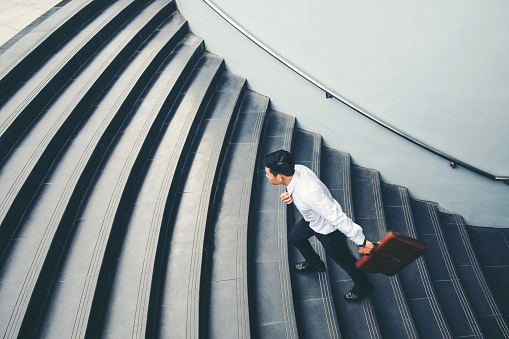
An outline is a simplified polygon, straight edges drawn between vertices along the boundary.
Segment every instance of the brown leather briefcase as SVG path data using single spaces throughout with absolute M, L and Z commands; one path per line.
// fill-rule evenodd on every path
M 389 276 L 394 275 L 424 253 L 428 248 L 424 242 L 418 240 L 390 230 L 375 246 L 371 252 L 367 255 L 363 255 L 356 263 L 356 267 L 364 271 L 371 273 L 379 273 Z

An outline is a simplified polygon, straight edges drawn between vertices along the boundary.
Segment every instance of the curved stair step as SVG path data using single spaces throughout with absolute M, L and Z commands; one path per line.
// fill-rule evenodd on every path
M 263 158 L 266 154 L 282 149 L 290 151 L 296 118 L 279 112 L 271 111 L 267 116 L 263 134 L 263 140 L 260 155 L 258 159 L 256 177 L 250 215 L 251 221 L 249 226 L 248 249 L 248 278 L 251 331 L 253 338 L 298 338 L 288 262 L 287 224 L 287 207 L 278 197 L 286 190 L 282 185 L 274 186 L 266 180 Z
M 59 45 L 73 35 L 82 25 L 104 9 L 113 0 L 73 0 L 65 5 L 56 13 L 44 21 L 28 34 L 0 55 L 0 102 L 39 64 L 47 57 L 52 54 Z
M 4 183 L 0 187 L 0 253 L 4 249 L 23 213 L 59 152 L 75 129 L 84 119 L 89 106 L 95 101 L 109 82 L 121 67 L 123 58 L 127 60 L 149 35 L 165 18 L 165 9 L 172 10 L 166 0 L 153 2 L 145 8 L 100 50 L 96 57 L 82 69 L 73 81 L 67 85 L 43 115 L 31 128 L 10 153 L 0 166 L 0 180 Z
M 445 316 L 448 321 L 451 332 L 454 337 L 469 336 L 479 338 L 485 337 L 483 332 L 476 318 L 458 275 L 444 236 L 440 222 L 437 204 L 430 202 L 411 199 L 412 210 L 419 239 L 427 243 L 429 250 L 424 254 L 424 258 L 427 264 L 429 273 L 434 285 L 435 290 Z
M 189 79 L 186 94 L 174 100 L 179 87 L 174 84 L 183 80 L 178 78 L 180 71 L 187 63 L 188 58 L 178 58 L 178 51 L 167 65 L 163 65 L 154 83 L 147 87 L 147 91 L 133 109 L 131 116 L 122 127 L 102 164 L 82 206 L 75 224 L 73 233 L 67 242 L 63 257 L 55 275 L 51 292 L 48 297 L 39 327 L 39 333 L 44 337 L 81 336 L 94 331 L 100 312 L 103 300 L 105 286 L 115 258 L 114 254 L 124 231 L 122 226 L 134 194 L 137 180 L 155 139 L 166 118 L 173 124 L 179 126 L 185 136 L 200 114 L 200 103 L 214 85 L 223 66 L 223 60 L 210 54 L 203 55 Z M 201 39 L 195 39 L 196 47 L 201 43 Z M 173 108 L 169 113 L 169 106 L 175 101 Z M 70 295 L 75 296 L 69 300 Z
M 328 269 L 323 272 L 317 272 L 305 274 L 296 273 L 291 269 L 291 278 L 297 324 L 300 337 L 307 338 L 312 338 L 316 337 L 323 338 L 341 338 L 334 302 L 332 298 Z M 303 165 L 313 170 L 318 177 L 320 176 L 321 140 L 321 136 L 317 134 L 308 132 L 301 129 L 296 129 L 292 145 L 292 154 L 296 164 Z M 311 244 L 315 250 L 320 256 L 327 266 L 327 262 L 324 248 L 316 238 L 313 237 L 309 239 Z M 290 266 L 303 260 L 301 254 L 294 246 L 290 246 L 289 251 Z M 294 222 L 300 220 L 301 216 L 297 209 L 291 205 L 295 217 L 289 219 L 292 219 L 290 230 Z
M 368 277 L 375 287 L 371 296 L 381 332 L 383 337 L 392 338 L 418 338 L 418 334 L 404 295 L 398 275 L 390 277 L 379 274 L 369 274 Z M 368 240 L 373 241 L 378 241 L 388 232 L 386 222 L 383 205 L 379 174 L 378 171 L 376 171 L 356 166 L 352 166 L 352 181 L 355 221 L 361 225 Z
M 473 226 L 467 226 L 467 230 L 471 241 L 490 287 L 498 304 L 507 324 L 509 323 L 509 289 L 507 289 L 507 281 L 509 281 L 509 228 L 492 228 Z
M 361 301 L 356 303 L 348 302 L 344 299 L 344 295 L 353 288 L 353 282 L 346 272 L 336 263 L 332 259 L 328 258 L 328 269 L 334 301 L 341 333 L 343 338 L 355 338 L 359 337 L 370 338 L 381 338 L 378 322 L 373 306 L 371 298 L 368 296 Z M 351 166 L 350 157 L 348 153 L 340 152 L 326 147 L 322 147 L 321 163 L 321 177 L 323 182 L 329 189 L 334 198 L 338 201 L 346 214 L 353 220 L 355 220 L 353 209 L 351 181 L 351 174 L 350 170 Z M 358 257 L 358 248 L 353 242 L 348 241 L 351 247 L 351 251 Z
M 65 0 L 52 15 L 47 15 L 0 48 L 0 278 L 0 331 L 4 338 L 47 337 L 287 337 L 402 338 L 508 338 L 509 305 L 506 283 L 509 278 L 509 230 L 466 226 L 460 216 L 438 212 L 437 204 L 409 199 L 406 188 L 384 184 L 380 195 L 379 172 L 353 173 L 353 184 L 349 181 L 350 155 L 321 147 L 319 135 L 298 130 L 292 139 L 296 118 L 268 110 L 270 99 L 249 91 L 243 96 L 236 94 L 246 81 L 224 71 L 224 60 L 204 51 L 203 41 L 189 31 L 172 0 Z M 265 179 L 260 157 L 276 149 L 290 149 L 293 142 L 294 152 L 321 177 L 348 215 L 362 225 L 371 241 L 385 234 L 385 215 L 392 229 L 425 240 L 431 249 L 394 278 L 372 275 L 376 290 L 359 304 L 342 300 L 352 283 L 343 270 L 326 258 L 327 272 L 305 277 L 290 273 L 289 264 L 297 262 L 299 254 L 287 244 L 288 208 L 278 198 L 284 187 L 273 188 Z M 354 186 L 355 212 L 349 187 Z M 323 250 L 315 239 L 313 243 L 323 257 Z M 369 181 L 373 189 L 358 188 Z
M 72 0 L 63 0 L 46 9 L 46 12 L 40 14 L 39 12 L 37 17 L 31 16 L 34 20 L 31 22 L 12 36 L 9 36 L 5 42 L 0 46 L 0 55 L 6 52 L 7 50 L 33 31 L 40 25 Z M 26 46 L 22 51 L 26 51 L 30 46 Z M 54 28 L 53 26 L 50 27 Z M 100 11 L 97 12 L 100 13 Z
M 440 217 L 441 223 L 446 240 L 463 286 L 481 327 L 487 338 L 509 338 L 509 329 L 504 319 L 499 307 L 487 282 L 474 250 L 468 234 L 462 217 L 458 215 L 442 213 L 440 213 Z
M 159 286 L 157 293 L 157 300 L 152 301 L 155 314 L 154 333 L 149 332 L 147 337 L 198 337 L 203 321 L 200 317 L 200 289 L 205 235 L 210 208 L 220 168 L 221 160 L 224 156 L 225 146 L 230 134 L 245 86 L 245 79 L 225 71 L 210 101 L 203 119 L 195 135 L 191 150 L 184 165 L 180 169 L 182 178 L 175 182 L 179 189 L 169 203 L 170 214 L 169 225 L 162 245 L 164 249 L 158 274 Z
M 206 272 L 203 289 L 204 303 L 203 333 L 210 337 L 217 338 L 250 338 L 250 330 L 247 279 L 247 245 L 248 217 L 253 181 L 256 169 L 255 163 L 263 124 L 269 104 L 269 99 L 251 91 L 247 91 L 242 100 L 241 105 L 225 155 L 214 200 L 213 210 L 214 216 L 207 231 L 205 253 L 205 268 Z
M 91 116 L 80 131 L 76 133 L 61 153 L 27 211 L 27 215 L 20 224 L 1 262 L 4 272 L 0 278 L 0 295 L 4 307 L 14 307 L 26 304 L 28 299 L 31 298 L 32 309 L 39 309 L 43 301 L 32 298 L 37 278 L 51 275 L 62 250 L 62 245 L 67 237 L 85 191 L 99 162 L 105 151 L 104 147 L 110 143 L 120 124 L 143 89 L 157 67 L 176 43 L 173 38 L 179 36 L 178 32 L 185 31 L 185 21 L 177 12 L 160 31 L 157 38 L 153 39 L 137 56 L 117 79 L 98 105 L 93 107 Z M 46 291 L 49 280 L 41 278 L 44 283 L 39 282 L 39 290 Z M 46 265 L 45 273 L 41 275 L 44 265 Z M 17 301 L 9 299 L 17 295 Z M 132 67 L 138 72 L 129 72 Z M 156 55 L 153 50 L 161 50 Z M 21 312 L 20 317 L 25 318 Z
M 409 265 L 398 274 L 411 312 L 420 337 L 433 339 L 438 338 L 453 338 L 447 322 L 444 316 L 439 302 L 436 295 L 426 264 L 422 256 Z M 406 188 L 399 186 L 382 183 L 381 187 L 382 191 L 386 218 L 390 229 L 417 239 L 418 238 L 411 209 L 409 196 Z
M 18 140 L 32 123 L 82 65 L 101 47 L 103 41 L 107 40 L 112 34 L 129 20 L 141 6 L 140 2 L 130 0 L 115 3 L 102 11 L 79 30 L 73 38 L 65 42 L 46 59 L 41 67 L 33 71 L 20 85 L 0 107 L 0 159 L 4 158 Z

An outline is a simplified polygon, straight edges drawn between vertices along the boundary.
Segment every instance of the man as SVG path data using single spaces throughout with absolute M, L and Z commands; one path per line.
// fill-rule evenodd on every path
M 295 165 L 294 160 L 290 153 L 282 150 L 265 155 L 264 162 L 266 177 L 272 185 L 285 185 L 288 190 L 279 196 L 285 204 L 295 204 L 303 218 L 293 226 L 288 235 L 288 241 L 299 250 L 305 260 L 293 266 L 294 270 L 301 273 L 325 270 L 325 265 L 313 248 L 308 239 L 314 235 L 322 244 L 327 254 L 347 272 L 352 279 L 355 285 L 345 296 L 346 301 L 359 301 L 373 288 L 362 271 L 358 270 L 355 266 L 355 257 L 349 252 L 346 242 L 347 237 L 360 247 L 359 252 L 363 254 L 369 253 L 373 249 L 373 244 L 365 238 L 361 227 L 348 218 L 322 181 L 307 167 L 300 165 Z

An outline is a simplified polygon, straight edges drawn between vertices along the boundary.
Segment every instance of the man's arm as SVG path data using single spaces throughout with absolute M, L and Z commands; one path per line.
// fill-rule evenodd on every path
M 366 239 L 361 227 L 353 222 L 342 210 L 321 191 L 315 191 L 310 193 L 306 202 L 309 206 L 313 210 L 328 221 L 333 225 L 338 226 L 338 229 L 360 247 L 359 252 L 363 254 L 369 253 L 373 247 L 372 243 Z

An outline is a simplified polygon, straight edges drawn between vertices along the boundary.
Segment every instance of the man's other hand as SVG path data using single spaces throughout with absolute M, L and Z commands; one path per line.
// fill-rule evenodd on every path
M 280 197 L 282 201 L 286 204 L 291 204 L 293 202 L 293 198 L 292 197 L 288 192 L 283 192 L 285 193 L 282 193 Z
M 359 252 L 360 253 L 364 255 L 370 253 L 374 247 L 373 243 L 367 240 L 366 241 L 366 245 L 364 247 L 360 247 Z

